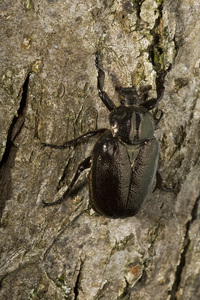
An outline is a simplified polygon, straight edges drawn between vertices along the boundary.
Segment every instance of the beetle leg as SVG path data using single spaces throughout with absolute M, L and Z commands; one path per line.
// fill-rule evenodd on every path
M 52 144 L 42 143 L 43 148 L 44 147 L 48 147 L 56 149 L 64 149 L 70 146 L 73 146 L 77 144 L 82 142 L 88 138 L 95 136 L 96 134 L 105 132 L 108 129 L 104 128 L 100 128 L 102 129 L 99 129 L 92 131 L 87 132 L 87 133 L 80 136 L 72 140 L 68 141 L 61 145 L 56 145 Z
M 52 202 L 49 203 L 49 202 L 42 201 L 44 206 L 44 207 L 49 206 L 53 206 L 62 203 L 66 198 L 69 194 L 75 183 L 79 177 L 82 172 L 86 169 L 87 169 L 91 167 L 90 159 L 91 161 L 91 155 L 84 160 L 84 161 L 80 163 L 76 172 L 71 182 L 68 187 L 68 188 L 63 195 L 63 196 L 56 201 Z
M 146 86 L 144 90 L 138 95 L 141 101 L 140 100 L 141 103 L 145 102 L 148 97 L 148 95 L 149 91 L 153 88 L 151 87 L 153 86 L 150 85 Z
M 156 112 L 156 116 L 158 112 L 160 112 L 160 116 L 159 117 L 155 116 L 155 125 L 157 126 L 162 118 L 164 113 L 163 112 L 161 109 L 158 109 Z M 156 127 L 155 129 L 157 129 Z
M 153 192 L 158 189 L 162 191 L 169 192 L 173 192 L 176 191 L 172 188 L 167 187 L 163 185 L 163 180 L 161 175 L 159 171 L 157 169 L 156 176 L 156 184 L 154 189 Z
M 104 104 L 108 109 L 110 111 L 114 110 L 116 107 L 112 100 L 109 97 L 105 91 L 103 90 L 105 77 L 105 72 L 100 68 L 99 63 L 99 54 L 97 51 L 95 54 L 95 65 L 97 69 L 98 73 L 97 82 L 97 87 L 100 99 L 102 100 Z
M 157 106 L 157 105 L 161 100 L 164 94 L 164 86 L 163 89 L 159 96 L 157 97 L 159 98 L 153 98 L 141 104 L 141 106 L 145 107 L 146 109 L 151 110 Z
M 159 171 L 157 169 L 156 176 L 156 184 L 154 189 L 153 192 L 158 189 L 162 189 L 162 184 L 163 180 L 161 175 Z
M 156 79 L 157 97 L 158 98 L 153 98 L 149 100 L 148 101 L 141 104 L 141 105 L 149 110 L 151 110 L 156 107 L 163 97 L 165 89 L 164 84 L 164 80 L 167 74 L 171 69 L 171 64 L 168 69 L 159 75 Z

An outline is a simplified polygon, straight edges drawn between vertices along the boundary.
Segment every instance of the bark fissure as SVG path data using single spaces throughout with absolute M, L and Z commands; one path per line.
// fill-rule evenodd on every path
M 186 262 L 186 258 L 190 243 L 189 232 L 191 225 L 197 218 L 198 210 L 198 204 L 200 199 L 200 195 L 196 200 L 191 213 L 191 218 L 186 224 L 186 231 L 184 240 L 183 245 L 183 250 L 181 254 L 180 261 L 177 267 L 175 275 L 175 279 L 173 284 L 171 292 L 170 291 L 171 296 L 170 300 L 178 300 L 178 298 L 177 296 L 180 286 L 182 275 Z
M 94 296 L 94 300 L 99 300 L 100 299 L 105 295 L 107 287 L 109 286 L 109 282 L 106 281 L 103 285 L 98 291 L 95 297 Z
M 11 170 L 13 166 L 17 150 L 15 143 L 17 137 L 20 133 L 23 127 L 24 123 L 27 105 L 29 81 L 30 73 L 28 73 L 22 87 L 21 99 L 18 111 L 17 112 L 17 116 L 14 116 L 12 122 L 8 131 L 7 140 L 5 149 L 4 154 L 0 163 L 0 220 L 2 215 L 4 207 L 5 207 L 6 201 L 11 195 L 11 187 L 10 189 L 11 183 Z
M 60 232 L 60 230 L 58 227 L 58 233 L 53 239 L 50 244 L 47 248 L 43 255 L 43 261 L 47 260 L 47 258 L 53 247 L 59 240 L 62 236 L 65 231 L 71 226 L 73 226 L 73 225 L 83 212 L 79 213 L 78 215 L 73 218 L 73 220 L 68 222 Z M 51 214 L 50 217 L 51 218 L 55 215 Z M 55 214 L 56 215 L 57 211 Z M 47 227 L 48 229 L 48 224 Z
M 119 296 L 119 300 L 129 300 L 130 296 L 131 289 L 127 279 L 126 278 L 125 276 L 124 278 L 126 285 L 124 288 L 124 290 L 121 296 Z
M 138 0 L 140 1 L 136 1 L 135 3 L 137 14 L 138 19 L 141 20 L 141 15 L 140 17 L 142 2 L 143 4 L 144 0 Z
M 162 20 L 163 18 L 163 7 L 164 3 L 162 1 L 161 4 L 158 6 L 159 16 L 156 20 L 153 29 L 149 30 L 153 38 L 152 42 L 148 49 L 149 55 L 149 61 L 151 62 L 154 69 L 157 75 L 156 76 L 156 83 L 157 97 L 161 99 L 164 92 L 165 87 L 164 86 L 164 81 L 167 74 L 171 69 L 171 64 L 166 65 L 166 63 L 164 59 L 164 47 L 163 43 L 164 37 Z
M 75 284 L 74 289 L 74 296 L 75 294 L 74 300 L 77 300 L 79 295 L 80 283 L 81 274 L 83 266 L 83 261 L 81 261 L 79 271 L 77 275 Z
M 162 73 L 162 70 L 164 66 L 162 64 L 162 56 L 164 51 L 163 48 L 163 33 L 162 24 L 163 12 L 162 14 L 163 6 L 163 2 L 158 8 L 159 13 L 159 17 L 156 19 L 154 27 L 150 31 L 151 34 L 153 38 L 151 45 L 149 47 L 149 59 L 152 64 L 154 68 L 157 73 Z

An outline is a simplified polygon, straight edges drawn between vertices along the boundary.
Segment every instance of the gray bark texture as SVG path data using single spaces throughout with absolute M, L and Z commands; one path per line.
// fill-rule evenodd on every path
M 200 300 L 200 210 L 199 205 L 200 189 L 200 47 L 200 3 L 196 0 L 107 0 L 103 1 L 85 0 L 1 0 L 0 5 L 0 160 L 0 206 L 1 210 L 0 245 L 0 300 L 68 299 L 89 300 L 99 299 L 150 300 Z M 155 79 L 167 70 L 164 81 L 165 93 L 158 107 L 165 113 L 155 134 L 160 144 L 159 168 L 166 185 L 173 188 L 172 192 L 157 190 L 151 194 L 139 213 L 135 217 L 124 219 L 109 219 L 99 215 L 90 208 L 87 177 L 89 171 L 84 171 L 70 195 L 61 205 L 43 208 L 42 201 L 55 201 L 66 189 L 79 163 L 90 154 L 98 136 L 63 150 L 42 147 L 42 143 L 61 144 L 96 128 L 109 128 L 108 111 L 98 96 L 97 85 L 97 71 L 94 63 L 96 50 L 100 52 L 105 73 L 105 89 L 116 105 L 120 103 L 114 86 L 119 85 L 125 87 L 135 86 L 139 93 L 149 86 L 148 98 L 156 97 L 158 90 Z

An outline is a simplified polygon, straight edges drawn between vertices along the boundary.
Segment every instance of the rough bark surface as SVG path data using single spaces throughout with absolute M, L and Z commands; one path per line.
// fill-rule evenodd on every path
M 0 206 L 1 210 L 0 245 L 0 299 L 30 299 L 77 299 L 81 300 L 134 299 L 156 300 L 163 299 L 173 300 L 200 299 L 200 210 L 199 205 L 200 189 L 200 36 L 200 4 L 195 0 L 136 0 L 132 1 L 118 0 L 97 1 L 41 0 L 2 0 L 0 4 L 0 146 Z M 115 91 L 116 84 L 126 87 L 134 85 L 139 92 L 150 85 L 149 97 L 155 97 L 157 92 L 156 77 L 171 66 L 165 78 L 165 93 L 159 107 L 165 113 L 155 134 L 160 143 L 161 149 L 159 165 L 163 177 L 168 185 L 174 187 L 174 192 L 154 191 L 136 217 L 120 220 L 107 219 L 94 213 L 88 205 L 87 171 L 82 175 L 71 194 L 61 206 L 43 208 L 42 200 L 53 201 L 65 190 L 79 163 L 89 155 L 97 138 L 93 138 L 75 147 L 59 150 L 41 147 L 41 142 L 61 144 L 90 130 L 108 126 L 108 112 L 98 97 L 97 88 L 97 74 L 94 63 L 94 51 L 100 51 L 102 58 L 102 65 L 106 73 L 105 89 L 117 105 L 119 100 Z

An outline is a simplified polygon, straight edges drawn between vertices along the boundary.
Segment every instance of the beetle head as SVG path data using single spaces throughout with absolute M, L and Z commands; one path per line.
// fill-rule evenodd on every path
M 137 92 L 135 88 L 134 87 L 130 87 L 124 88 L 118 86 L 114 89 L 119 93 L 120 96 L 120 100 L 121 104 L 126 106 L 139 104 L 141 101 Z

